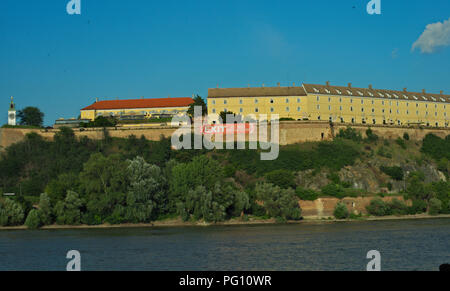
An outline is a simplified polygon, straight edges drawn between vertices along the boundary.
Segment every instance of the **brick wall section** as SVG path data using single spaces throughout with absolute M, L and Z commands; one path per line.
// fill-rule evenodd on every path
M 315 218 L 324 218 L 328 217 L 333 216 L 334 209 L 337 203 L 342 200 L 336 198 L 320 198 L 314 201 L 299 201 L 300 206 L 302 209 L 302 214 L 304 217 Z M 347 197 L 341 201 L 346 204 L 348 210 L 356 214 L 360 213 L 367 214 L 366 207 L 374 197 L 359 197 L 353 198 Z M 389 202 L 393 199 L 396 198 L 401 201 L 405 201 L 402 196 L 392 196 L 380 198 L 385 202 Z M 408 204 L 411 202 L 407 201 L 406 203 Z

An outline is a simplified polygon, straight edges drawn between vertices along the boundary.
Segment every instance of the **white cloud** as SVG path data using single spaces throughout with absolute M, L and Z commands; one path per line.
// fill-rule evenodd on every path
M 421 49 L 421 53 L 434 53 L 436 48 L 441 47 L 450 46 L 450 18 L 444 22 L 440 22 L 432 23 L 427 25 L 424 31 L 421 35 L 414 43 L 412 47 L 413 52 L 417 48 Z

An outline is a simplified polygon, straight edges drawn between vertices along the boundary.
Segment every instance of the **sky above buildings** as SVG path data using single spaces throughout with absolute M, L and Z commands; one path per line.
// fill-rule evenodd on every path
M 81 15 L 68 15 L 66 9 L 67 0 L 0 0 L 0 105 L 5 111 L 0 117 L 0 123 L 6 123 L 10 95 L 14 96 L 18 108 L 37 105 L 45 114 L 45 125 L 52 125 L 55 119 L 77 117 L 80 109 L 93 103 L 96 99 L 171 97 L 187 97 L 198 94 L 206 98 L 208 88 L 223 87 L 274 86 L 279 82 L 284 86 L 305 83 L 330 83 L 336 85 L 346 85 L 350 81 L 355 86 L 366 87 L 370 84 L 377 88 L 402 90 L 405 86 L 411 91 L 450 92 L 450 0 L 401 0 L 395 1 L 381 0 L 381 15 L 369 15 L 366 10 L 367 0 L 304 0 L 200 0 L 153 1 L 149 0 L 81 0 Z

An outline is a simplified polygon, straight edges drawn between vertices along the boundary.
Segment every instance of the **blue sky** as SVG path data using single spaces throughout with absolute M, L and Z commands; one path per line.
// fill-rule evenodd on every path
M 442 29 L 423 36 L 421 43 L 434 41 L 427 38 L 440 37 L 445 43 L 431 50 L 424 45 L 412 50 L 412 46 L 424 32 L 426 25 L 450 20 L 450 0 L 381 0 L 382 15 L 369 15 L 366 11 L 367 0 L 314 1 L 264 0 L 183 0 L 169 1 L 133 0 L 82 0 L 81 15 L 67 15 L 66 8 L 67 0 L 0 0 L 0 106 L 5 110 L 0 119 L 0 123 L 6 123 L 9 98 L 13 94 L 19 109 L 28 106 L 38 106 L 45 114 L 45 124 L 50 125 L 59 117 L 77 117 L 81 108 L 90 104 L 98 97 L 102 99 L 153 97 L 187 97 L 196 94 L 206 97 L 208 88 L 257 86 L 275 86 L 278 81 L 283 85 L 306 83 L 325 83 L 328 79 L 332 84 L 344 85 L 351 81 L 356 86 L 365 87 L 372 83 L 375 88 L 420 90 L 425 88 L 430 92 L 443 91 L 450 95 L 450 46 L 446 46 L 446 31 L 439 25 L 430 28 Z

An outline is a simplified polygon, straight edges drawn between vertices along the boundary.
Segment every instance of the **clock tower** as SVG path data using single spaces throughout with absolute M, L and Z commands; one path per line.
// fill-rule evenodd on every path
M 16 112 L 15 105 L 13 101 L 13 96 L 11 96 L 11 100 L 10 105 L 8 112 L 8 125 L 15 126 L 16 124 Z

